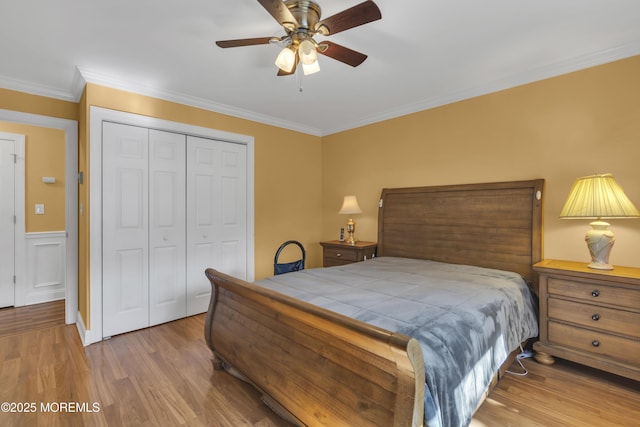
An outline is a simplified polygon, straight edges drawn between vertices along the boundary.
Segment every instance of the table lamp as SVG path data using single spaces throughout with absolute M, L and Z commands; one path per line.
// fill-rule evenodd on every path
M 593 269 L 610 270 L 614 268 L 609 262 L 610 252 L 615 240 L 613 232 L 608 229 L 609 223 L 602 219 L 623 218 L 635 218 L 640 217 L 640 212 L 629 199 L 611 174 L 601 174 L 582 177 L 576 179 L 571 188 L 564 206 L 560 214 L 560 218 L 575 219 L 591 218 L 596 220 L 590 223 L 592 229 L 588 231 L 585 237 L 591 257 L 591 262 L 588 266 Z
M 346 242 L 351 245 L 355 245 L 356 242 L 355 237 L 355 227 L 356 225 L 351 216 L 354 214 L 358 214 L 363 213 L 359 206 L 355 195 L 348 195 L 344 196 L 343 205 L 337 214 L 345 214 L 349 215 L 349 219 L 347 223 L 347 231 L 349 236 Z

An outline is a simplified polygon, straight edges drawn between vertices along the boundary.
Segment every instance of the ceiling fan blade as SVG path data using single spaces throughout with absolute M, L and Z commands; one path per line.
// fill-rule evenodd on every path
M 289 31 L 292 31 L 298 27 L 298 23 L 296 19 L 282 0 L 257 0 L 274 18 L 278 22 L 283 26 Z
M 319 48 L 317 52 L 349 65 L 356 67 L 367 59 L 367 55 L 361 53 L 337 44 L 328 41 L 324 41 L 319 45 L 327 45 L 327 48 L 323 50 Z
M 324 35 L 334 34 L 374 21 L 381 19 L 381 13 L 378 7 L 374 2 L 369 0 L 352 7 L 322 20 L 316 24 L 315 30 Z
M 273 37 L 262 37 L 260 38 L 251 38 L 230 40 L 218 41 L 215 42 L 218 47 L 225 48 L 248 46 L 256 45 L 269 44 Z

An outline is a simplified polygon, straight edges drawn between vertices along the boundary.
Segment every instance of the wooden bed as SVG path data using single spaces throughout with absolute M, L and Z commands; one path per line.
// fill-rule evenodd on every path
M 282 416 L 299 425 L 347 425 L 418 426 L 423 424 L 425 375 L 421 348 L 415 339 L 367 324 L 218 272 L 208 268 L 206 274 L 212 285 L 212 295 L 205 326 L 205 338 L 214 355 L 214 368 L 223 368 L 251 383 L 263 394 L 263 400 Z M 526 181 L 389 189 L 382 190 L 378 218 L 378 255 L 422 259 L 485 267 L 518 272 L 537 290 L 537 277 L 531 266 L 542 259 L 542 195 L 544 179 Z

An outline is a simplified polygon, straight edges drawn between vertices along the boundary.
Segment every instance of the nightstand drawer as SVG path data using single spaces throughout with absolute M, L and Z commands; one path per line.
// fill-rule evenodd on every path
M 332 258 L 349 262 L 354 262 L 358 261 L 358 252 L 351 250 L 345 250 L 341 248 L 325 247 L 323 252 L 324 258 Z
M 323 265 L 323 267 L 331 267 L 336 266 L 345 265 L 353 263 L 353 261 L 345 260 L 347 259 L 333 258 L 324 258 Z
M 605 285 L 594 281 L 594 282 L 563 279 L 555 277 L 548 277 L 548 293 L 552 295 L 558 295 L 566 297 L 579 299 L 597 304 L 608 304 L 636 309 L 640 306 L 640 292 L 637 290 Z
M 323 266 L 328 267 L 348 264 L 367 260 L 373 258 L 376 252 L 376 243 L 372 242 L 357 241 L 354 245 L 349 245 L 348 243 L 337 241 L 327 241 L 319 243 L 323 248 Z
M 548 315 L 550 319 L 566 321 L 587 327 L 631 336 L 640 339 L 640 313 L 625 311 L 572 301 L 563 300 L 555 298 L 549 298 L 548 303 Z
M 637 365 L 640 364 L 640 340 L 627 339 L 607 334 L 554 322 L 549 322 L 548 328 L 549 340 L 552 343 L 558 344 L 576 349 L 609 357 L 625 362 Z

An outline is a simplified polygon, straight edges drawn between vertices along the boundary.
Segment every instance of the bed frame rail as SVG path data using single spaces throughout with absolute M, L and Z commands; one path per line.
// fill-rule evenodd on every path
M 282 416 L 299 425 L 342 425 L 419 426 L 423 424 L 425 376 L 422 352 L 417 341 L 407 336 L 387 331 L 224 274 L 208 268 L 205 273 L 212 285 L 212 295 L 205 326 L 205 339 L 214 354 L 214 369 L 226 368 L 252 384 L 264 395 L 263 400 Z

